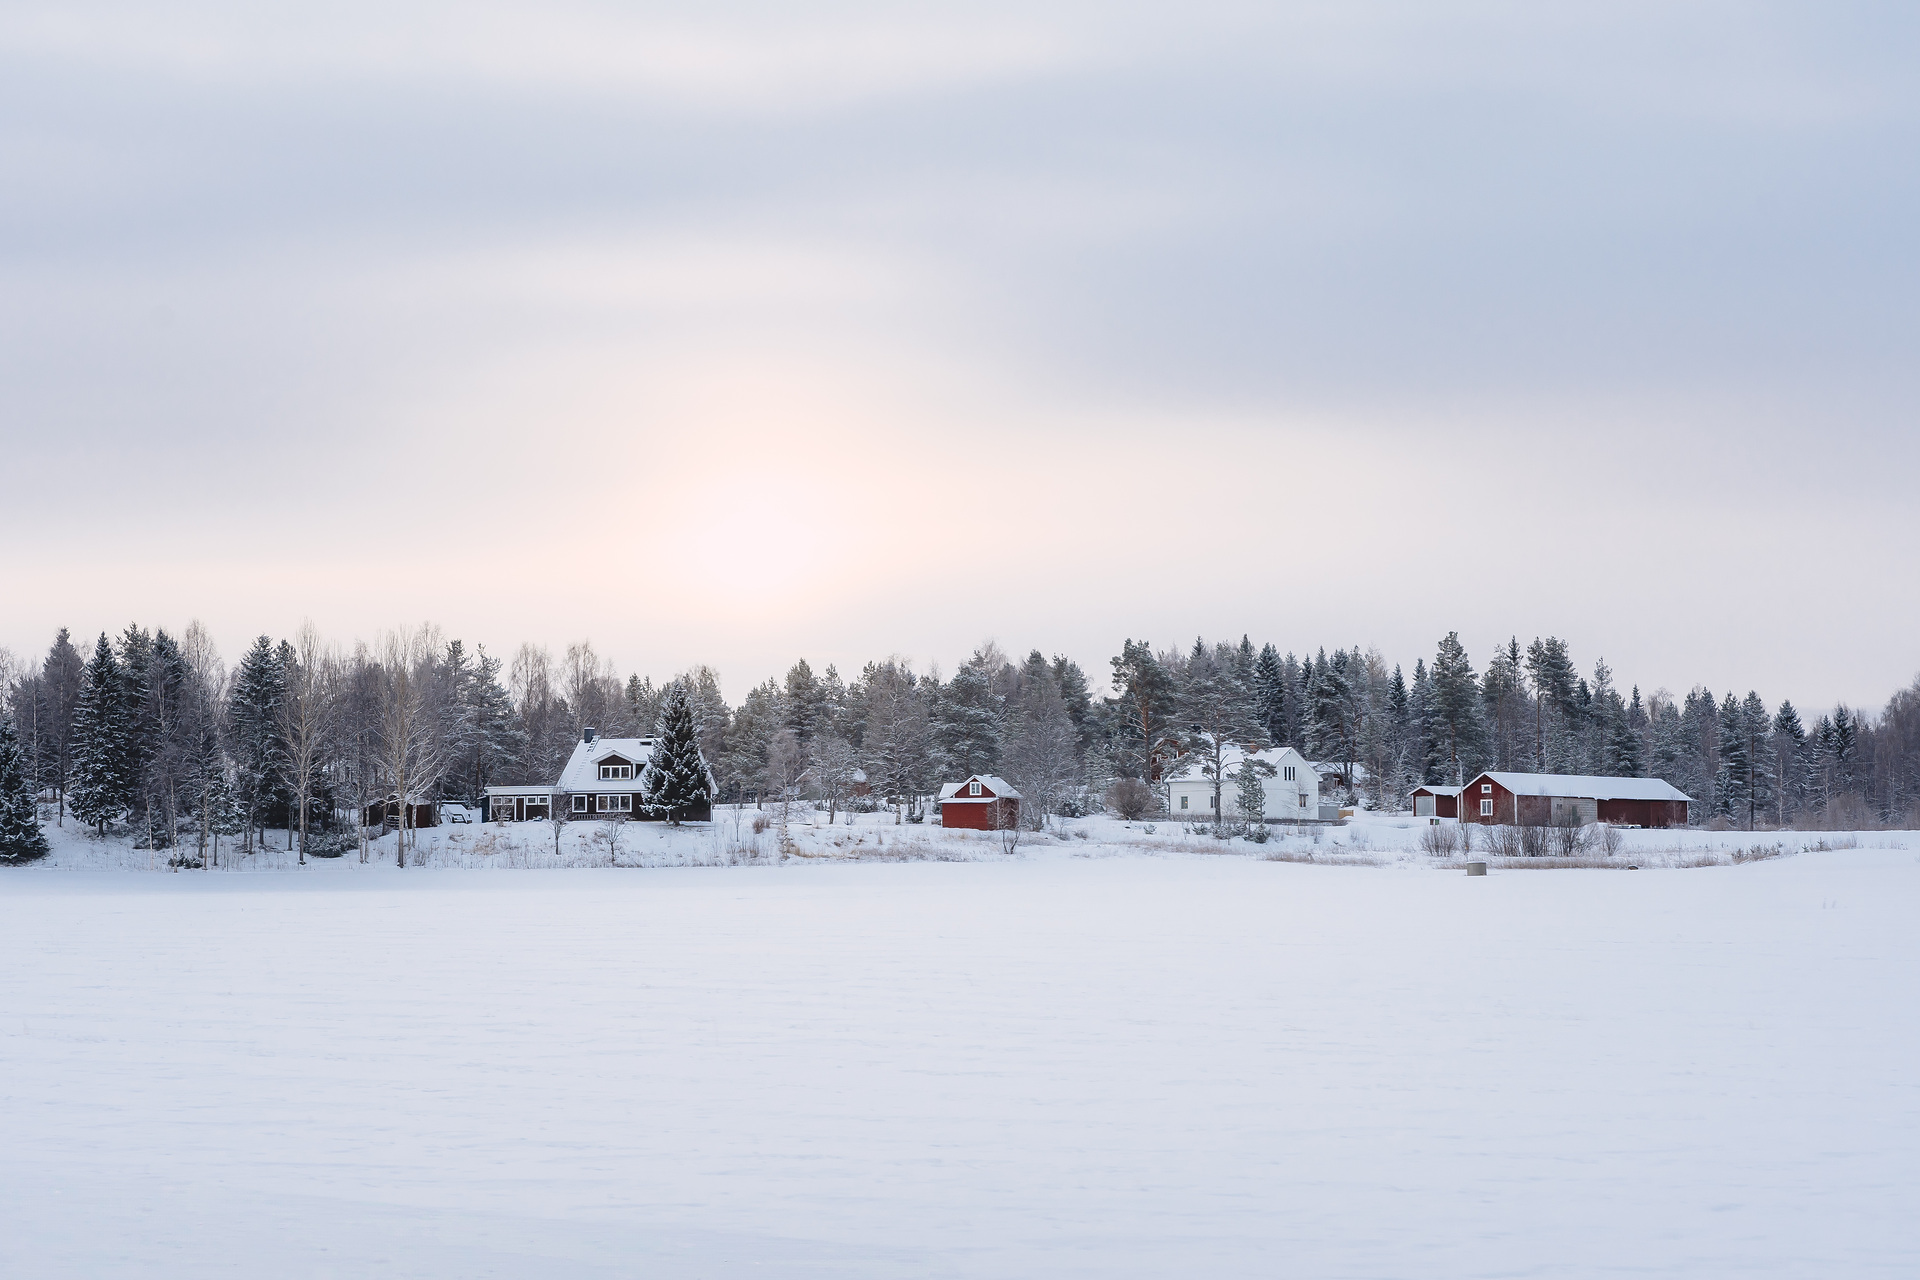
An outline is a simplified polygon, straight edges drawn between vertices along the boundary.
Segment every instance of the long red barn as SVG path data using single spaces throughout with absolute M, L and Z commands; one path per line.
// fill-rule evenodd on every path
M 1686 825 L 1689 797 L 1662 779 L 1496 772 L 1483 772 L 1464 787 L 1460 796 L 1460 821 L 1492 825 L 1551 825 L 1567 821 L 1658 828 Z

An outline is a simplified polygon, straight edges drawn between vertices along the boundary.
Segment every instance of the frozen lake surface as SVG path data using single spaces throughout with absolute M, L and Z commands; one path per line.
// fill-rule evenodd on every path
M 1920 1273 L 1920 858 L 1905 849 L 1860 849 L 1692 871 L 1459 872 L 1319 866 L 1202 856 L 504 873 L 350 867 L 248 876 L 33 870 L 0 874 L 1 1273 L 20 1276 L 825 1277 L 1909 1277 Z

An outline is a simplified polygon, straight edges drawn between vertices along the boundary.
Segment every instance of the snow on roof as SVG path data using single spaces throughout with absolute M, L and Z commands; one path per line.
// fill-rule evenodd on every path
M 1292 747 L 1267 748 L 1251 754 L 1254 760 L 1278 767 L 1290 756 L 1312 766 Z M 1228 770 L 1236 769 L 1248 755 L 1241 746 L 1228 746 L 1223 748 L 1221 754 L 1223 767 Z M 1177 772 L 1169 776 L 1169 781 L 1193 781 L 1202 779 L 1199 771 L 1201 763 L 1198 759 L 1190 759 Z
M 1337 774 L 1350 777 L 1355 781 L 1370 781 L 1370 774 L 1365 765 L 1357 761 L 1346 763 L 1335 761 L 1314 761 L 1311 766 L 1320 774 Z
M 554 788 L 549 785 L 524 785 L 502 786 L 495 785 L 484 788 L 484 794 L 490 796 L 513 796 L 532 795 L 549 796 Z
M 1489 779 L 1516 795 L 1572 798 L 1685 801 L 1693 799 L 1661 779 L 1595 776 L 1489 772 L 1481 773 L 1474 781 Z
M 1424 792 L 1439 796 L 1457 796 L 1464 790 L 1464 786 L 1422 784 L 1413 788 L 1410 794 Z
M 639 790 L 642 770 L 650 760 L 656 739 L 646 738 L 597 738 L 592 742 L 577 742 L 571 755 L 560 776 L 556 789 L 565 792 Z M 635 766 L 631 779 L 605 780 L 598 777 L 598 766 L 609 757 L 617 757 Z
M 995 775 L 973 775 L 959 783 L 941 784 L 940 799 L 943 803 L 951 799 L 957 802 L 983 802 L 991 797 L 968 797 L 957 794 L 969 783 L 976 780 L 982 783 L 985 790 L 993 793 L 993 797 L 1022 800 L 1022 794 L 1005 780 Z

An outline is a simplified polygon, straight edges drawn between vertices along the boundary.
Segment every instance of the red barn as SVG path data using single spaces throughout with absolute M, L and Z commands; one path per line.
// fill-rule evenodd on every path
M 941 823 L 944 827 L 983 830 L 1006 830 L 1018 825 L 1022 796 L 1004 780 L 994 775 L 975 775 L 960 783 L 943 784 L 939 800 Z
M 1412 809 L 1416 817 L 1459 818 L 1458 798 L 1463 788 L 1458 786 L 1431 786 L 1423 785 L 1413 789 L 1410 795 Z
M 1486 824 L 1532 826 L 1574 822 L 1584 825 L 1600 821 L 1616 825 L 1661 828 L 1686 825 L 1689 797 L 1661 779 L 1485 772 L 1466 785 L 1461 795 L 1460 820 Z

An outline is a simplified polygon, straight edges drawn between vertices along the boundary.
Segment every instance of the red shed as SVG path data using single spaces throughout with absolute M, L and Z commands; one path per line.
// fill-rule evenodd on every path
M 1686 825 L 1689 797 L 1663 780 L 1617 777 L 1484 772 L 1466 786 L 1461 795 L 1460 820 L 1486 824 L 1537 826 L 1568 821 L 1659 828 Z
M 939 802 L 942 827 L 983 830 L 1006 830 L 1018 825 L 1022 795 L 1003 779 L 992 775 L 974 775 L 960 783 L 942 785 Z
M 1456 818 L 1460 817 L 1458 799 L 1463 788 L 1458 786 L 1423 785 L 1415 788 L 1410 792 L 1411 806 L 1416 817 L 1433 817 Z

